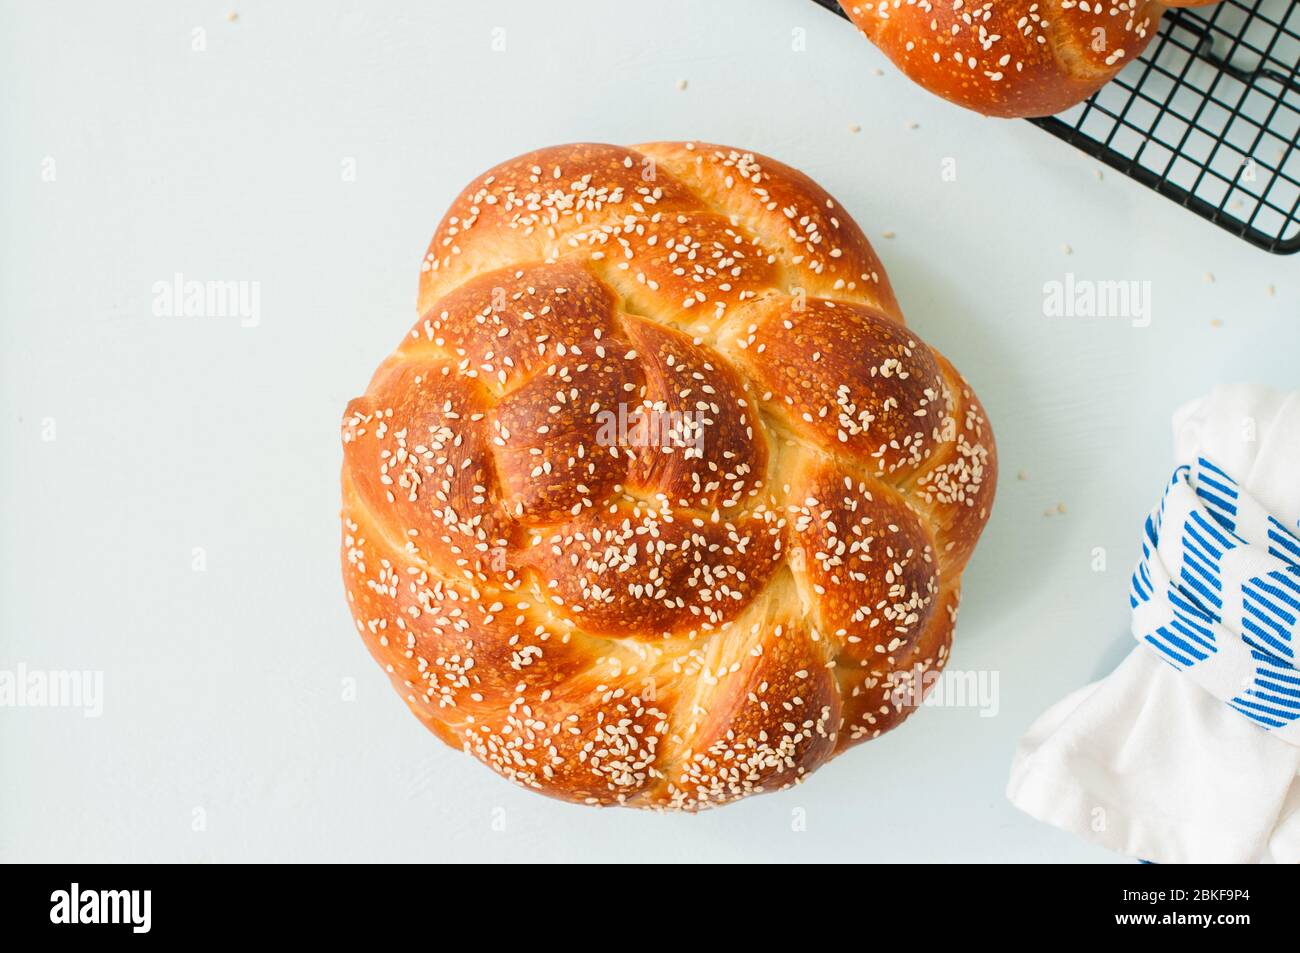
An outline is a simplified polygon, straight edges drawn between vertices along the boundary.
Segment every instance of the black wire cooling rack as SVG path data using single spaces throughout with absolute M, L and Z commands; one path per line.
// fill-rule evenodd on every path
M 1280 255 L 1300 252 L 1300 3 L 1295 0 L 1223 0 L 1211 6 L 1166 11 L 1157 36 L 1143 53 L 1094 96 L 1060 115 L 1031 121 L 1057 137 L 1256 246 Z M 843 15 L 835 0 L 813 0 L 820 5 Z

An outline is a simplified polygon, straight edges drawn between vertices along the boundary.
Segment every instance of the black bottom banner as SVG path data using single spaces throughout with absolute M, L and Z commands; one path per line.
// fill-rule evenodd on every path
M 501 894 L 519 874 L 508 870 L 486 875 L 443 865 L 394 869 L 349 865 L 333 867 L 47 865 L 20 869 L 11 865 L 0 907 L 6 937 L 56 938 L 146 943 L 155 938 L 201 937 L 206 941 L 283 935 L 297 942 L 373 929 L 378 940 L 397 924 L 445 916 L 449 879 L 465 877 L 468 889 L 454 891 L 457 917 L 479 902 L 488 916 L 500 917 Z M 848 867 L 830 875 L 838 884 L 783 898 L 785 908 L 806 907 L 809 914 L 836 894 L 857 897 L 873 931 L 916 924 L 926 939 L 1023 935 L 1024 929 L 1045 927 L 1070 940 L 1136 934 L 1182 941 L 1192 932 L 1228 941 L 1261 927 L 1282 930 L 1294 914 L 1294 871 L 1279 868 L 1177 867 L 1131 864 L 1070 869 L 1058 867 L 865 866 L 860 874 Z M 731 873 L 725 893 L 729 919 L 751 912 L 765 920 L 770 898 L 751 906 L 742 899 L 752 883 L 756 897 L 771 897 L 773 871 L 762 867 L 748 875 Z M 615 899 L 603 877 L 587 890 L 588 875 L 578 872 L 572 884 L 553 893 L 530 887 L 531 903 L 568 906 L 588 895 L 603 907 Z M 637 877 L 621 876 L 630 902 L 645 904 L 650 886 L 671 878 L 688 878 L 695 892 L 708 880 L 698 872 L 653 869 Z M 724 898 L 697 897 L 701 911 Z

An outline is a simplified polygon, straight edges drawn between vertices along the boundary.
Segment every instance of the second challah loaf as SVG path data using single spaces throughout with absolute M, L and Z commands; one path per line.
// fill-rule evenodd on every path
M 1206 5 L 1217 0 L 919 0 L 840 0 L 840 4 L 856 26 L 913 80 L 934 94 L 986 115 L 1006 117 L 1044 116 L 1059 113 L 1093 94 L 1143 51 L 1155 34 L 1164 7 Z

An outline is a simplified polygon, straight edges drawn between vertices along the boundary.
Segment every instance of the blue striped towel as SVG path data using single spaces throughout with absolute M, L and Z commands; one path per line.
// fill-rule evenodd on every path
M 1300 745 L 1300 678 L 1295 649 L 1300 627 L 1300 538 L 1247 494 L 1225 471 L 1202 456 L 1193 465 L 1176 468 L 1160 503 L 1145 523 L 1141 558 L 1131 580 L 1132 634 L 1171 665 L 1260 727 L 1291 744 Z

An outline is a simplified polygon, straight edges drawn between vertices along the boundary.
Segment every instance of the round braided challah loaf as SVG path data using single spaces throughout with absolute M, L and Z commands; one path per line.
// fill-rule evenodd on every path
M 838 0 L 854 24 L 909 77 L 934 94 L 987 115 L 1005 117 L 1045 116 L 1061 112 L 1092 95 L 1140 54 L 1154 36 L 1165 7 L 1207 5 L 1218 0 Z
M 793 784 L 837 753 L 903 721 L 948 655 L 963 568 L 989 515 L 997 469 L 992 435 L 979 402 L 950 364 L 906 329 L 881 264 L 855 222 L 809 178 L 773 160 L 717 145 L 657 143 L 634 148 L 585 143 L 539 150 L 494 167 L 457 197 L 433 237 L 420 280 L 418 323 L 346 412 L 343 428 L 344 576 L 358 630 L 412 710 L 436 734 L 528 788 L 582 803 L 694 809 Z

